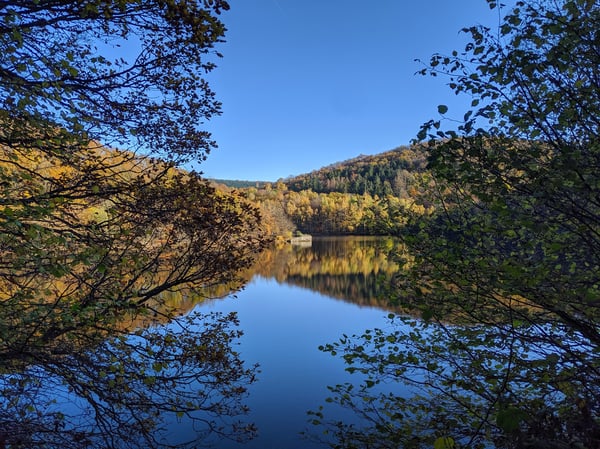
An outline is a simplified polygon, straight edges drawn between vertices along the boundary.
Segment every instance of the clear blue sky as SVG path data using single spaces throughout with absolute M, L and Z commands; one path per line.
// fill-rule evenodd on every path
M 414 59 L 428 60 L 434 52 L 447 53 L 464 48 L 466 37 L 459 29 L 475 24 L 498 25 L 498 13 L 489 9 L 485 0 L 381 0 L 370 2 L 355 0 L 231 0 L 231 10 L 221 16 L 228 29 L 226 40 L 219 48 L 224 56 L 208 79 L 223 105 L 223 114 L 206 124 L 219 146 L 198 169 L 207 177 L 218 178 L 274 181 L 280 178 L 303 173 L 362 154 L 376 154 L 411 142 L 423 122 L 438 117 L 437 104 L 450 105 L 449 116 L 463 117 L 468 100 L 457 96 L 446 86 L 447 80 L 414 75 L 423 66 Z

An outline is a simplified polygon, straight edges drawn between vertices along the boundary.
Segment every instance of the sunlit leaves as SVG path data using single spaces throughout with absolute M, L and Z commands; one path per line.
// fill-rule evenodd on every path
M 434 441 L 433 448 L 436 449 L 454 449 L 457 447 L 454 441 L 451 437 L 440 437 Z

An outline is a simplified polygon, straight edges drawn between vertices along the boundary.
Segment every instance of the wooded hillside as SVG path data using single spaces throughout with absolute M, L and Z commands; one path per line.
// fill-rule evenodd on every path
M 427 173 L 425 153 L 420 147 L 401 147 L 377 155 L 361 156 L 325 167 L 310 173 L 279 181 L 240 189 L 245 197 L 260 208 L 262 215 L 262 230 L 271 235 L 288 237 L 297 232 L 319 235 L 377 235 L 388 234 L 403 223 L 408 211 L 422 214 L 432 210 L 423 193 L 428 189 L 430 181 Z
M 407 198 L 415 195 L 415 191 L 411 192 L 418 179 L 416 175 L 424 172 L 426 163 L 424 154 L 420 148 L 403 146 L 380 154 L 368 156 L 362 155 L 355 158 L 328 166 L 304 175 L 300 175 L 283 181 L 291 191 L 311 190 L 318 193 L 327 193 L 334 192 L 377 195 L 379 196 L 392 195 L 402 198 Z

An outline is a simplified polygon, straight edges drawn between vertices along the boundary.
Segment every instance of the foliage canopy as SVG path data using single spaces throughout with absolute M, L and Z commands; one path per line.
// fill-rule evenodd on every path
M 397 278 L 396 300 L 422 309 L 422 320 L 396 316 L 396 331 L 376 330 L 324 347 L 331 352 L 342 352 L 351 369 L 367 373 L 372 378 L 359 389 L 346 384 L 332 388 L 336 401 L 355 410 L 365 421 L 366 429 L 331 422 L 328 427 L 339 437 L 334 447 L 479 447 L 538 448 L 597 447 L 600 442 L 600 345 L 600 287 L 599 283 L 600 253 L 600 141 L 600 8 L 596 0 L 518 1 L 509 11 L 499 10 L 503 17 L 497 30 L 477 26 L 463 30 L 471 36 L 464 52 L 433 56 L 423 73 L 444 76 L 457 94 L 468 94 L 473 100 L 458 129 L 444 131 L 442 119 L 425 123 L 418 137 L 430 140 L 429 166 L 434 176 L 436 213 L 431 217 L 416 217 L 402 237 L 414 256 Z M 398 384 L 410 387 L 398 394 Z M 488 1 L 491 8 L 502 8 L 493 1 Z M 441 104 L 440 114 L 451 113 Z M 317 423 L 325 418 L 316 411 Z
M 0 445 L 14 447 L 158 447 L 167 416 L 186 417 L 195 422 L 201 439 L 210 432 L 242 439 L 252 434 L 252 427 L 231 427 L 226 418 L 245 413 L 242 401 L 246 385 L 253 380 L 253 367 L 246 367 L 233 348 L 237 336 L 235 315 L 202 320 L 193 315 L 176 318 L 178 303 L 216 284 L 236 281 L 238 270 L 247 266 L 264 242 L 255 232 L 259 214 L 238 197 L 215 190 L 197 175 L 177 169 L 175 165 L 204 159 L 214 144 L 202 126 L 220 107 L 202 76 L 214 67 L 215 45 L 222 40 L 225 30 L 217 15 L 229 6 L 225 1 L 119 0 L 60 1 L 42 0 L 0 2 L 0 356 Z M 64 404 L 75 404 L 79 414 Z
M 214 67 L 214 45 L 222 39 L 225 29 L 216 16 L 222 9 L 228 9 L 228 4 L 222 0 L 180 2 L 171 0 L 145 2 L 130 0 L 109 1 L 101 0 L 58 2 L 49 1 L 4 1 L 0 8 L 0 80 L 2 87 L 0 98 L 1 119 L 7 122 L 0 143 L 4 145 L 39 146 L 39 142 L 34 142 L 30 126 L 37 130 L 35 138 L 44 141 L 59 128 L 79 139 L 97 140 L 106 145 L 125 146 L 130 149 L 135 145 L 180 162 L 204 156 L 213 145 L 208 133 L 201 129 L 202 123 L 220 110 L 219 106 L 202 75 Z

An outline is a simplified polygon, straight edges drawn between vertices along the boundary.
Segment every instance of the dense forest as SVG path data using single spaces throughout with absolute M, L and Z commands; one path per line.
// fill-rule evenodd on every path
M 235 188 L 241 188 L 254 187 L 259 188 L 264 187 L 267 182 L 263 181 L 234 180 L 223 179 L 211 178 L 206 179 L 215 184 Z
M 420 146 L 402 147 L 376 155 L 359 157 L 325 167 L 307 174 L 280 180 L 275 183 L 264 183 L 232 181 L 220 181 L 221 185 L 233 187 L 240 186 L 239 192 L 260 209 L 262 214 L 262 228 L 269 236 L 288 237 L 297 232 L 318 235 L 386 235 L 395 231 L 397 227 L 402 225 L 408 212 L 423 214 L 432 211 L 431 204 L 424 194 L 430 187 L 430 180 L 426 167 L 425 151 Z
M 307 174 L 297 176 L 284 180 L 289 190 L 297 192 L 304 190 L 311 190 L 317 193 L 329 193 L 334 192 L 360 194 L 365 194 L 382 197 L 391 195 L 401 198 L 407 198 L 416 196 L 415 189 L 419 174 L 425 170 L 425 155 L 422 148 L 416 147 L 400 147 L 387 152 L 372 156 L 362 155 L 350 160 L 333 164 Z

